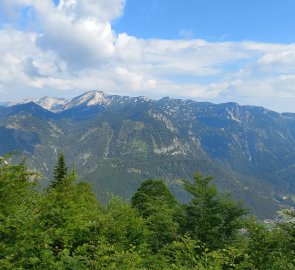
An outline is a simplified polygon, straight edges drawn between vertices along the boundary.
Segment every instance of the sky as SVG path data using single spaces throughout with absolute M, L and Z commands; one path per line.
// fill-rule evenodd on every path
M 280 112 L 295 112 L 295 0 L 93 0 L 0 0 L 0 102 L 9 101 L 17 101 L 29 97 L 40 97 L 48 95 L 67 98 L 76 96 L 90 90 L 98 89 L 110 94 L 137 96 L 143 95 L 156 99 L 166 96 L 218 103 L 235 101 L 243 105 L 256 105 Z

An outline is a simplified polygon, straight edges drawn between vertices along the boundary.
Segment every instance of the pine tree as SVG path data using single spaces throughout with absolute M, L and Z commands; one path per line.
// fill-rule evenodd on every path
M 54 176 L 51 185 L 52 187 L 56 187 L 59 183 L 61 183 L 63 179 L 65 179 L 68 173 L 68 169 L 65 162 L 64 154 L 60 152 L 57 163 L 56 164 L 54 172 Z

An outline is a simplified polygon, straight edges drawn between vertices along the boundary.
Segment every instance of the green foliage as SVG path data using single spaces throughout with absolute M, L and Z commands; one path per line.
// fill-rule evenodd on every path
M 0 157 L 0 212 L 3 214 L 7 214 L 13 208 L 17 207 L 25 200 L 29 197 L 29 194 L 33 192 L 32 188 L 35 184 L 35 180 L 38 175 L 32 172 L 28 171 L 24 163 L 24 161 L 17 165 L 10 164 L 11 155 L 7 155 L 3 157 Z
M 287 233 L 278 226 L 271 230 L 269 230 L 264 226 L 256 222 L 255 219 L 252 219 L 247 222 L 246 227 L 247 233 L 247 238 L 243 240 L 243 252 L 248 255 L 248 262 L 252 265 L 252 269 L 282 269 L 295 269 L 294 249 L 290 249 L 290 240 Z
M 136 210 L 132 208 L 130 204 L 128 203 L 121 202 L 119 198 L 115 197 L 106 205 L 102 209 L 102 215 L 100 215 L 101 233 L 109 242 L 109 243 L 113 244 L 122 249 L 127 249 L 131 246 L 138 248 L 144 248 L 146 241 L 148 233 L 146 225 L 144 219 L 140 216 Z
M 194 183 L 185 182 L 184 187 L 192 196 L 191 202 L 181 207 L 161 180 L 146 180 L 132 198 L 132 203 L 124 202 L 115 197 L 105 205 L 101 205 L 97 200 L 89 185 L 83 182 L 75 183 L 77 176 L 74 171 L 65 174 L 56 186 L 39 192 L 34 188 L 36 175 L 28 171 L 24 163 L 14 165 L 10 163 L 10 156 L 0 158 L 0 262 L 1 270 L 23 269 L 76 270 L 97 269 L 156 270 L 160 269 L 167 270 L 204 270 L 251 269 L 276 270 L 295 269 L 294 242 L 294 213 L 290 212 L 290 222 L 279 224 L 272 230 L 268 230 L 254 219 L 241 220 L 245 210 L 228 196 L 220 196 L 215 186 L 210 184 L 211 178 L 196 174 Z
M 181 215 L 180 208 L 175 198 L 171 192 L 170 192 L 162 180 L 153 180 L 151 179 L 144 181 L 132 198 L 132 206 L 137 209 L 139 213 L 142 217 L 146 219 L 146 223 L 148 228 L 150 232 L 149 237 L 149 243 L 153 250 L 157 250 L 168 243 L 170 243 L 178 238 L 179 226 L 178 220 L 179 220 Z
M 179 238 L 179 224 L 177 221 L 177 215 L 176 209 L 170 208 L 166 203 L 161 205 L 157 205 L 150 208 L 150 211 L 153 211 L 153 214 L 146 218 L 146 223 L 150 232 L 149 235 L 149 243 L 153 250 L 157 251 L 162 247 L 166 245 Z
M 134 195 L 131 200 L 133 207 L 138 210 L 143 217 L 148 217 L 153 213 L 152 208 L 157 205 L 167 204 L 169 207 L 174 208 L 177 206 L 177 202 L 175 198 L 171 192 L 167 188 L 163 181 L 150 179 L 143 182 L 137 191 Z
M 44 244 L 46 237 L 42 238 L 43 234 L 40 230 L 38 236 L 35 233 L 35 227 L 37 223 L 35 217 L 35 212 L 36 212 L 39 199 L 39 194 L 33 189 L 37 175 L 28 171 L 23 162 L 16 165 L 10 163 L 10 155 L 8 155 L 0 158 L 0 240 L 0 265 L 3 265 L 2 269 L 17 269 L 21 265 L 27 265 L 31 264 L 31 261 L 35 261 L 36 257 L 32 255 L 33 251 Z M 44 255 L 43 251 L 40 255 Z
M 288 238 L 289 249 L 294 251 L 294 255 L 295 253 L 295 211 L 288 211 L 285 213 L 289 219 L 288 221 L 284 223 L 279 225 L 280 228 L 286 233 L 286 237 Z
M 172 269 L 193 269 L 199 261 L 201 256 L 201 252 L 204 248 L 201 242 L 196 240 L 191 239 L 189 235 L 185 235 L 178 241 L 174 241 L 170 244 L 165 246 L 161 251 L 163 258 L 166 258 L 168 265 L 172 265 Z
M 65 162 L 64 154 L 62 153 L 60 154 L 59 154 L 58 158 L 54 171 L 54 176 L 52 181 L 51 184 L 52 187 L 56 187 L 59 183 L 61 183 L 66 176 L 67 176 L 68 170 L 68 169 Z
M 191 235 L 193 239 L 197 239 L 207 244 L 210 249 L 222 248 L 223 246 L 232 242 L 237 234 L 239 229 L 241 229 L 243 225 L 242 217 L 246 212 L 240 203 L 235 202 L 227 195 L 219 196 L 216 186 L 210 184 L 212 177 L 204 177 L 199 173 L 197 173 L 194 178 L 194 182 L 192 183 L 184 180 L 184 188 L 193 196 L 189 204 L 184 206 L 185 212 L 185 222 L 183 228 Z

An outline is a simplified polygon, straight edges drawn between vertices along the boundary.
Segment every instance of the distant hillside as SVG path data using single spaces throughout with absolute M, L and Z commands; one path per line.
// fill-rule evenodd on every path
M 218 186 L 226 190 L 230 190 L 236 198 L 245 200 L 248 207 L 252 208 L 262 218 L 275 216 L 276 211 L 282 207 L 290 207 L 294 204 L 291 198 L 295 193 L 295 114 L 280 114 L 260 107 L 248 106 L 241 106 L 235 103 L 216 104 L 166 98 L 155 101 L 144 97 L 127 97 L 108 95 L 100 91 L 92 91 L 71 100 L 47 97 L 33 102 L 0 108 L 0 155 L 16 149 L 27 155 L 29 167 L 38 169 L 44 175 L 43 184 L 51 175 L 59 152 L 63 151 L 68 163 L 76 166 L 81 177 L 90 180 L 98 197 L 105 200 L 109 191 L 128 199 L 143 180 L 149 178 L 162 178 L 167 180 L 173 192 L 182 200 L 187 200 L 186 195 L 179 190 L 180 178 L 191 178 L 196 171 L 215 176 L 215 181 Z

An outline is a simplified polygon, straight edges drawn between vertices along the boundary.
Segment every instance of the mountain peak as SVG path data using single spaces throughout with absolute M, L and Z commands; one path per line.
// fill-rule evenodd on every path
M 23 104 L 33 102 L 48 110 L 53 112 L 57 112 L 62 110 L 64 105 L 69 101 L 63 98 L 59 98 L 55 97 L 45 96 L 46 97 L 36 98 L 27 98 L 20 102 L 20 104 Z
M 72 99 L 71 101 L 66 104 L 65 109 L 68 109 L 79 106 L 86 106 L 105 105 L 109 104 L 110 102 L 107 98 L 108 95 L 103 92 L 104 91 L 97 90 L 93 90 L 85 93 Z

